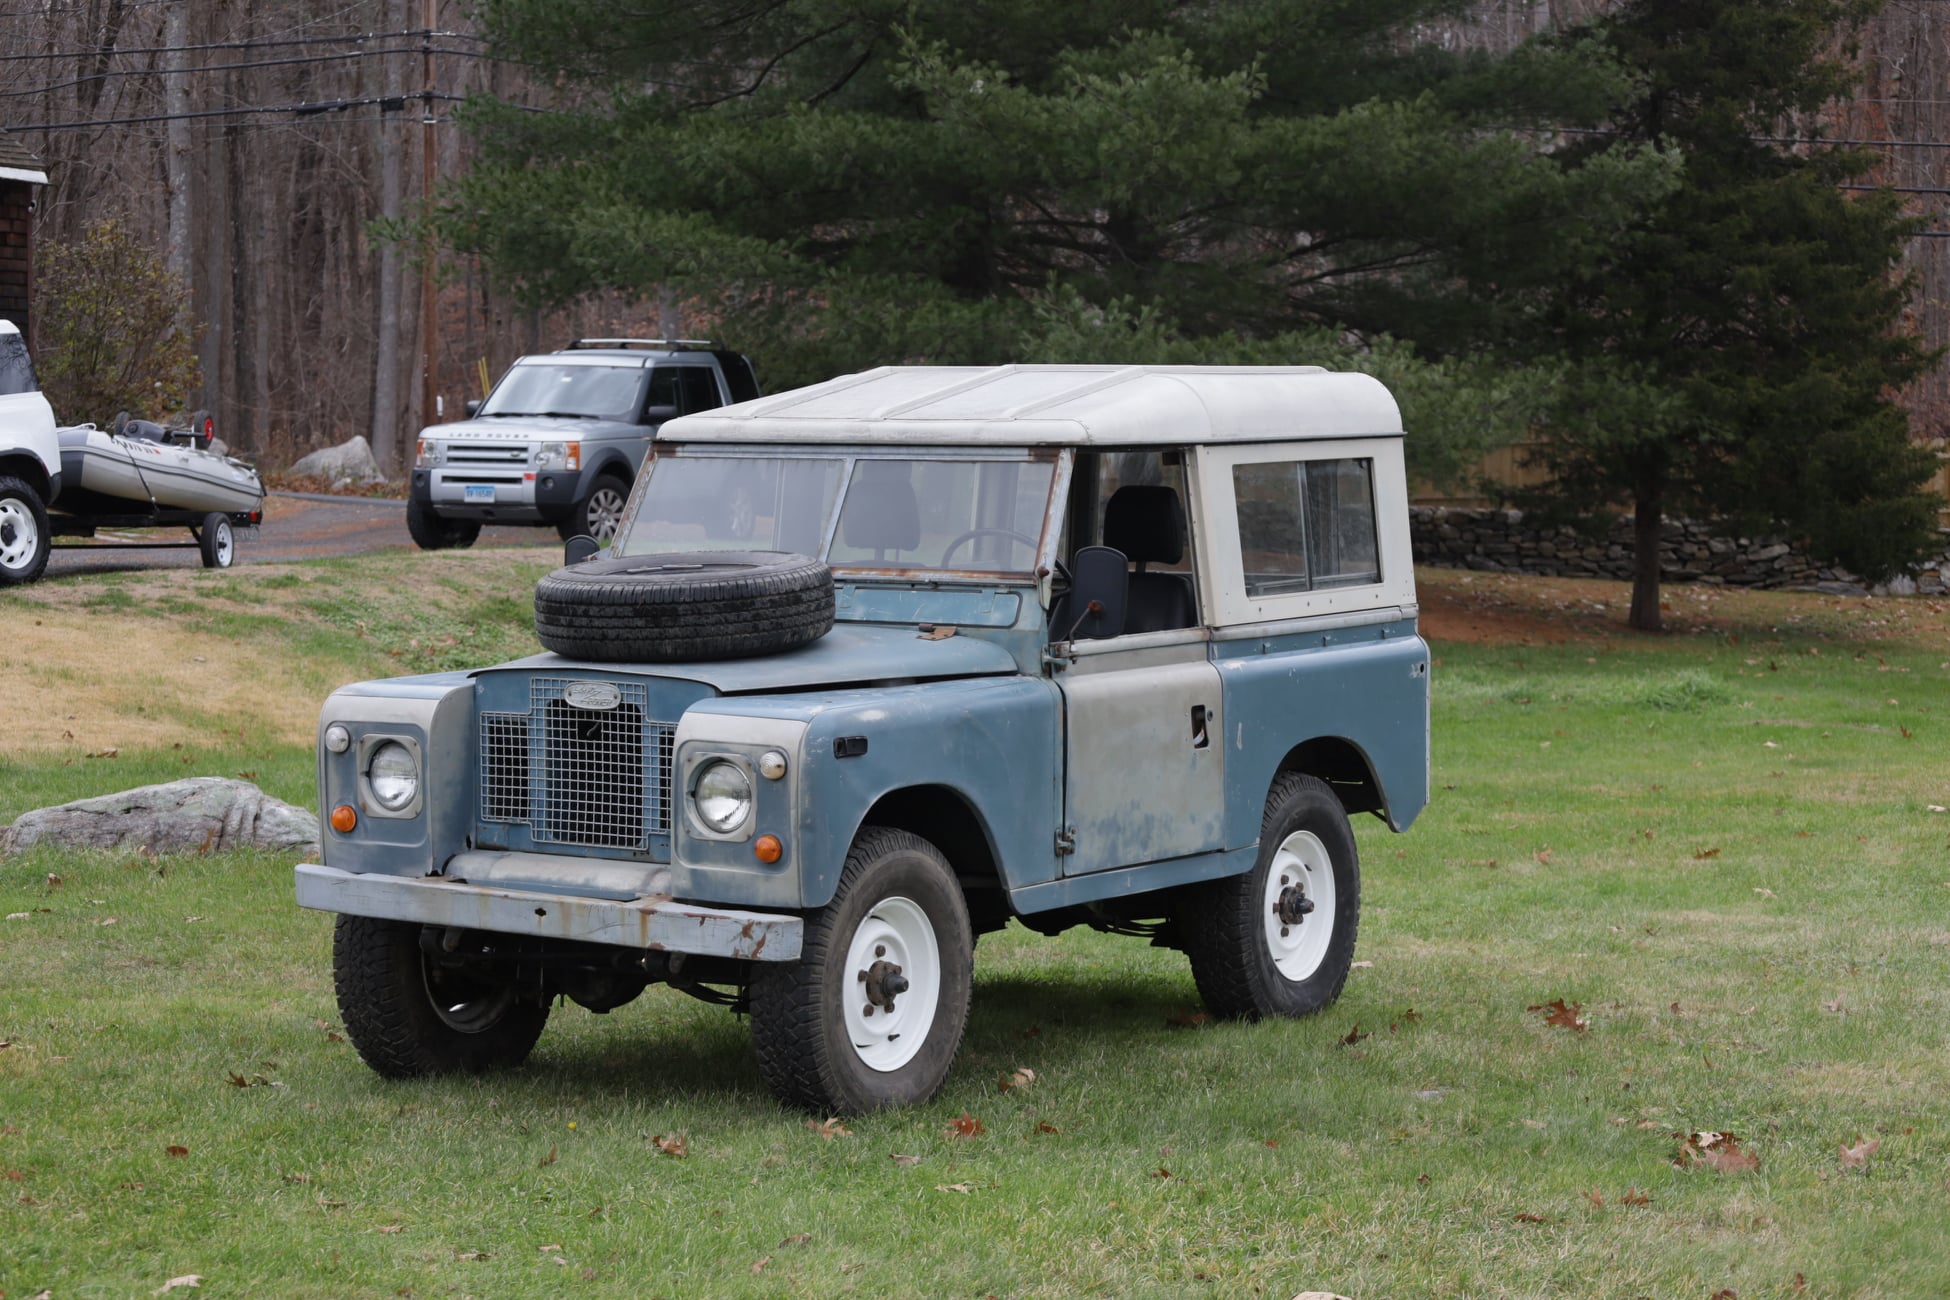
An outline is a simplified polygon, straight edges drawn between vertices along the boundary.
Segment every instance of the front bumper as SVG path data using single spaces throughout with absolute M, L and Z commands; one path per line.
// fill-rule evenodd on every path
M 480 931 L 599 944 L 646 951 L 663 951 L 761 961 L 793 961 L 801 955 L 804 922 L 797 916 L 726 909 L 673 901 L 667 894 L 651 893 L 622 901 L 475 883 L 447 876 L 417 878 L 345 871 L 305 862 L 296 867 L 296 896 L 300 906 L 324 911 Z
M 414 468 L 409 491 L 414 498 L 432 505 L 443 518 L 527 523 L 554 521 L 570 512 L 581 491 L 582 472 L 574 470 L 533 471 L 522 466 L 486 468 L 450 467 Z M 476 499 L 469 499 L 470 487 Z

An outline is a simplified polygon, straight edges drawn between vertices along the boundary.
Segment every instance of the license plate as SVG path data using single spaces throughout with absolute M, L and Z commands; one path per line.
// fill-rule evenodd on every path
M 491 483 L 481 485 L 464 485 L 464 502 L 469 503 L 492 503 L 495 499 L 495 487 Z

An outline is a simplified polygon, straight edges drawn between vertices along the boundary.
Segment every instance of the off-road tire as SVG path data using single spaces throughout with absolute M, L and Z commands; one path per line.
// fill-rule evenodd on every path
M 570 515 L 557 525 L 558 533 L 565 542 L 576 536 L 590 536 L 602 546 L 607 547 L 614 537 L 631 490 L 629 483 L 615 474 L 603 473 L 596 477 L 588 493 L 575 502 Z
M 29 484 L 15 477 L 0 475 L 0 587 L 30 583 L 42 577 L 50 554 L 51 534 L 46 508 L 40 496 Z
M 538 581 L 535 596 L 535 628 L 542 645 L 568 657 L 607 662 L 675 662 L 744 657 L 782 652 L 812 643 L 832 628 L 836 603 L 830 571 L 819 561 L 790 553 L 761 551 L 672 554 L 598 559 L 559 569 Z
M 952 1068 L 966 1025 L 972 988 L 973 940 L 966 906 L 952 868 L 934 845 L 906 831 L 866 826 L 852 844 L 834 900 L 807 920 L 800 959 L 790 963 L 758 963 L 749 991 L 754 1046 L 761 1075 L 782 1103 L 821 1115 L 846 1115 L 927 1102 L 940 1091 Z M 906 975 L 920 988 L 932 981 L 936 994 L 923 1041 L 912 1057 L 890 1069 L 875 1068 L 868 1060 L 886 1044 L 855 1046 L 848 1006 L 865 1007 L 865 982 L 848 957 L 857 935 L 871 936 L 887 911 L 899 904 L 910 919 L 924 916 L 937 952 L 931 974 L 908 957 Z M 901 1005 L 895 1004 L 909 1025 L 922 1004 Z
M 205 516 L 196 536 L 204 568 L 229 568 L 233 563 L 235 551 L 234 529 L 228 516 L 219 512 L 211 512 Z
M 428 984 L 443 977 L 420 951 L 420 924 L 340 914 L 336 920 L 333 948 L 334 980 L 339 1010 L 351 1041 L 367 1065 L 386 1078 L 408 1078 L 512 1068 L 527 1059 L 547 1020 L 549 1006 L 482 983 L 486 1005 L 494 1006 L 506 992 L 505 1005 L 482 1017 L 478 1028 L 466 1033 L 449 1022 L 436 1007 Z
M 429 503 L 410 497 L 407 503 L 407 525 L 410 536 L 421 549 L 430 550 L 471 547 L 478 537 L 482 526 L 478 520 L 446 519 L 437 514 Z
M 1290 772 L 1275 780 L 1264 809 L 1258 858 L 1250 872 L 1182 890 L 1175 920 L 1202 998 L 1211 1013 L 1222 1018 L 1256 1020 L 1266 1017 L 1296 1017 L 1320 1011 L 1336 1001 L 1348 976 L 1357 937 L 1360 906 L 1358 854 L 1344 807 L 1324 781 Z M 1323 882 L 1323 907 L 1299 920 L 1300 927 L 1328 921 L 1333 927 L 1316 963 L 1299 978 L 1289 978 L 1281 969 L 1273 935 L 1280 929 L 1276 918 L 1270 932 L 1266 914 L 1279 883 L 1269 879 L 1277 861 L 1292 869 L 1297 859 L 1282 848 L 1312 850 L 1318 845 L 1329 861 L 1315 864 L 1314 871 L 1331 870 L 1331 879 Z

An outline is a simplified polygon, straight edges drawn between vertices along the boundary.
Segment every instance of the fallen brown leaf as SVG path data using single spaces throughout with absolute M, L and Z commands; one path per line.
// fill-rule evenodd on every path
M 1168 1168 L 1161 1166 L 1149 1176 L 1160 1179 L 1169 1179 L 1172 1175 Z
M 1865 1168 L 1869 1158 L 1879 1150 L 1880 1139 L 1870 1139 L 1865 1141 L 1858 1135 L 1856 1145 L 1852 1147 L 1844 1143 L 1839 1147 L 1840 1164 L 1846 1168 Z
M 664 1154 L 677 1158 L 686 1158 L 688 1153 L 688 1145 L 687 1136 L 681 1135 L 657 1135 L 652 1138 L 653 1145 Z M 842 1128 L 840 1132 L 848 1132 Z M 829 1138 L 832 1134 L 826 1134 Z
M 200 1288 L 201 1275 L 190 1274 L 176 1277 L 169 1279 L 151 1294 L 156 1295 L 162 1295 L 173 1290 L 181 1288 Z
M 1063 1132 L 1061 1129 L 1046 1122 L 1039 1122 L 1035 1131 L 1040 1134 L 1059 1135 Z
M 1167 1024 L 1174 1027 L 1195 1027 L 1207 1023 L 1210 1018 L 1209 1013 L 1201 1010 L 1185 1009 L 1168 1018 Z
M 1549 1221 L 1544 1216 L 1528 1212 L 1521 1212 L 1514 1216 L 1514 1221 L 1522 1223 L 1545 1223 Z
M 1757 1171 L 1760 1162 L 1758 1156 L 1744 1149 L 1736 1135 L 1730 1132 L 1697 1131 L 1672 1135 L 1681 1142 L 1673 1163 L 1682 1168 L 1701 1166 L 1723 1173 L 1745 1173 Z
M 559 1253 L 563 1250 L 560 1244 L 546 1244 L 537 1248 L 540 1253 Z
M 889 1156 L 897 1165 L 904 1167 L 910 1167 L 923 1161 L 924 1157 L 919 1155 L 894 1153 Z
M 556 1163 L 558 1156 L 558 1148 L 552 1146 L 546 1156 L 545 1156 L 538 1161 L 538 1167 L 546 1167 Z
M 1024 1067 L 998 1077 L 997 1085 L 1000 1092 L 1006 1093 L 1014 1089 L 1026 1088 L 1036 1081 L 1035 1070 Z
M 1705 860 L 1715 858 L 1719 856 L 1721 851 L 1718 847 L 1712 847 L 1695 851 L 1693 855 L 1695 860 Z
M 170 1145 L 165 1148 L 167 1154 L 173 1157 L 186 1157 L 189 1153 L 189 1147 L 181 1145 Z
M 973 1183 L 963 1182 L 949 1185 L 936 1185 L 934 1190 L 942 1192 L 953 1192 L 966 1195 L 971 1194 L 975 1187 Z
M 1553 850 L 1547 847 L 1533 854 L 1533 858 L 1539 863 L 1545 865 L 1550 865 L 1553 854 Z
M 480 1251 L 469 1251 L 458 1254 L 456 1258 L 463 1261 L 473 1261 L 486 1260 L 492 1258 L 490 1252 Z
M 946 1131 L 948 1137 L 970 1138 L 987 1133 L 985 1125 L 978 1119 L 964 1111 L 961 1116 L 951 1122 Z
M 395 1235 L 404 1231 L 405 1224 L 392 1224 L 390 1225 L 383 1225 L 376 1227 L 375 1231 L 381 1234 L 390 1235 Z
M 1583 1197 L 1595 1207 L 1602 1208 L 1606 1203 L 1605 1197 L 1598 1188 L 1594 1187 L 1585 1193 Z
M 1361 1032 L 1358 1022 L 1351 1029 L 1348 1034 L 1339 1039 L 1340 1046 L 1351 1047 L 1372 1034 Z
M 809 1232 L 804 1232 L 786 1237 L 779 1242 L 779 1247 L 798 1246 L 810 1244 L 814 1236 Z
M 1582 1016 L 1582 1004 L 1577 1002 L 1567 1002 L 1561 997 L 1549 1003 L 1527 1006 L 1527 1011 L 1544 1013 L 1546 1026 L 1561 1027 L 1576 1033 L 1587 1032 L 1590 1023 Z
M 837 1136 L 852 1136 L 852 1131 L 843 1124 L 839 1117 L 830 1117 L 822 1121 L 806 1120 L 806 1128 L 828 1141 Z
M 1650 1203 L 1651 1196 L 1635 1186 L 1630 1188 L 1620 1198 L 1620 1204 L 1635 1207 L 1646 1205 Z

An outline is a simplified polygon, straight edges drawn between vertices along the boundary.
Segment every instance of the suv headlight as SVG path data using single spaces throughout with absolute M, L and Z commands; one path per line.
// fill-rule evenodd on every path
M 535 464 L 536 470 L 580 470 L 580 443 L 576 441 L 543 443 L 539 446 Z
M 699 769 L 692 784 L 691 797 L 694 809 L 700 821 L 717 834 L 731 834 L 746 822 L 752 812 L 753 796 L 750 779 L 738 764 L 720 759 L 706 764 Z
M 420 778 L 418 761 L 406 747 L 398 742 L 388 741 L 376 747 L 369 756 L 366 774 L 368 791 L 379 805 L 389 812 L 398 813 L 413 803 L 419 794 Z
M 438 467 L 446 462 L 446 444 L 438 440 L 423 438 L 418 441 L 415 462 L 416 468 Z

